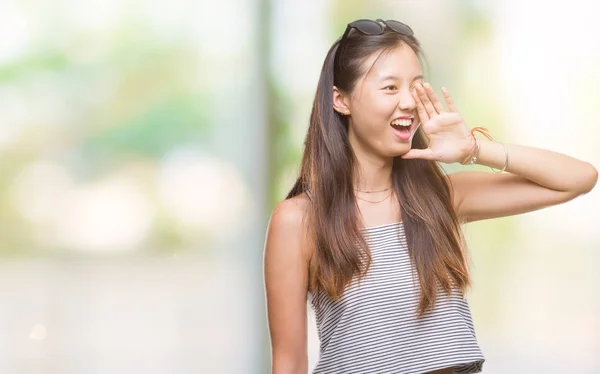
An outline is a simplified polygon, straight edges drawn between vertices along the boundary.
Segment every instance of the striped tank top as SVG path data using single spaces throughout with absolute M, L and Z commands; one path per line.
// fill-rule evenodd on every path
M 416 312 L 420 290 L 416 270 L 410 259 L 402 222 L 362 229 L 371 252 L 371 267 L 359 284 L 356 279 L 347 286 L 341 299 L 335 302 L 322 292 L 309 293 L 309 299 L 315 314 L 320 346 L 319 359 L 312 374 L 366 374 L 370 373 L 403 374 L 422 373 L 452 366 L 454 373 L 479 373 L 485 360 L 477 341 L 468 301 L 456 290 L 449 296 L 440 288 L 434 309 L 418 320 Z

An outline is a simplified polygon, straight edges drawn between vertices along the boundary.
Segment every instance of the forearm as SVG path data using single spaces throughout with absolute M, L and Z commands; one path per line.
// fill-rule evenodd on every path
M 578 195 L 589 192 L 594 186 L 598 178 L 598 172 L 591 164 L 563 154 L 543 149 L 526 146 L 503 143 L 508 153 L 508 164 L 505 171 L 518 175 L 544 187 L 558 191 L 571 192 Z M 505 151 L 500 143 L 479 138 L 480 146 L 479 154 L 476 163 L 497 169 L 501 169 L 505 162 Z

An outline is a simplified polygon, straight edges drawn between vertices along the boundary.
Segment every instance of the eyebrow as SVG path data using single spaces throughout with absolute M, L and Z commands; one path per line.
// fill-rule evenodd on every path
M 401 80 L 398 76 L 392 75 L 387 75 L 382 77 L 381 81 L 392 80 Z M 412 82 L 419 79 L 423 79 L 423 75 L 417 75 L 410 81 Z

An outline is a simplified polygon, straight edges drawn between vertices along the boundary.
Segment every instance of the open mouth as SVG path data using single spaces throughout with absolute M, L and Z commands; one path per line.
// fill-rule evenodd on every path
M 415 119 L 414 115 L 409 118 L 400 118 L 393 120 L 390 124 L 396 136 L 403 140 L 406 140 L 410 139 L 412 133 L 413 125 Z

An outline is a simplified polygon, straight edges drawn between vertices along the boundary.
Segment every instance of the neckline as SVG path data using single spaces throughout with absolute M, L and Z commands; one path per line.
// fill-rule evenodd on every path
M 362 230 L 367 231 L 371 230 L 376 229 L 382 228 L 390 226 L 398 226 L 403 225 L 403 221 L 400 221 L 396 222 L 380 225 L 363 228 L 362 229 Z

